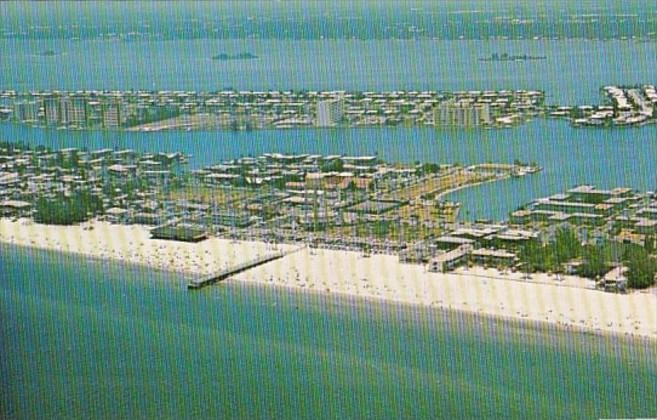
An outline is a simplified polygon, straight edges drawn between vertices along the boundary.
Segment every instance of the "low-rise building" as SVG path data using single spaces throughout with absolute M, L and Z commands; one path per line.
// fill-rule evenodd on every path
M 452 250 L 438 254 L 430 259 L 426 271 L 442 273 L 450 271 L 467 261 L 468 254 L 471 248 L 467 245 L 464 245 Z
M 198 242 L 208 238 L 206 230 L 201 227 L 187 224 L 179 224 L 177 225 L 164 225 L 151 229 L 151 238 L 156 239 L 175 240 L 189 242 Z
M 475 250 L 470 253 L 470 260 L 476 264 L 486 266 L 492 266 L 499 267 L 497 266 L 512 267 L 517 261 L 517 254 L 505 250 L 497 249 L 487 249 L 483 248 Z
M 24 201 L 16 200 L 5 200 L 0 202 L 0 216 L 19 217 L 24 217 L 29 216 L 32 209 L 32 204 L 28 202 Z

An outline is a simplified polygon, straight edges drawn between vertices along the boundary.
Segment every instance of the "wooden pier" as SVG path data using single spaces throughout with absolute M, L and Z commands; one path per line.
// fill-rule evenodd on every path
M 188 285 L 188 289 L 198 289 L 226 279 L 231 276 L 271 261 L 279 259 L 289 254 L 291 252 L 279 252 L 270 254 L 242 263 L 211 274 L 191 281 Z

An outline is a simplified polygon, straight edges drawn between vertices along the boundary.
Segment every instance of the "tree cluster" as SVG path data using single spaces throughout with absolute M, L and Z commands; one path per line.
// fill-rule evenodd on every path
M 525 266 L 527 271 L 534 272 L 538 271 L 543 272 L 563 272 L 563 264 L 574 258 L 580 257 L 582 250 L 582 246 L 576 232 L 571 229 L 564 228 L 557 230 L 554 241 L 546 245 L 542 245 L 533 241 L 524 246 L 521 250 L 519 256 L 521 261 Z
M 416 173 L 417 175 L 432 174 L 439 173 L 440 171 L 440 165 L 435 163 L 425 163 L 423 164 L 417 168 Z
M 601 278 L 616 264 L 624 264 L 628 269 L 626 274 L 629 288 L 646 288 L 654 285 L 657 272 L 657 259 L 651 255 L 655 250 L 655 239 L 649 236 L 646 240 L 644 247 L 634 244 L 623 244 L 615 242 L 608 242 L 603 244 L 582 246 L 575 231 L 566 228 L 557 230 L 554 241 L 546 245 L 530 242 L 521 249 L 519 257 L 526 270 L 530 272 L 563 272 L 563 265 L 567 262 L 574 259 L 580 259 L 581 263 L 576 271 L 578 275 L 593 279 Z
M 36 202 L 34 220 L 39 223 L 49 224 L 68 225 L 74 224 L 86 221 L 103 210 L 101 199 L 87 191 L 81 191 L 69 197 L 61 195 L 53 199 L 48 199 L 44 197 L 39 198 Z
M 624 257 L 624 261 L 628 269 L 626 274 L 628 282 L 628 286 L 631 288 L 642 289 L 652 286 L 655 282 L 655 276 L 657 272 L 657 260 L 650 256 L 649 252 L 644 248 L 636 246 L 628 249 Z
M 334 159 L 334 160 L 322 163 L 320 166 L 320 171 L 323 172 L 342 172 L 344 168 L 344 164 L 342 160 L 340 159 Z

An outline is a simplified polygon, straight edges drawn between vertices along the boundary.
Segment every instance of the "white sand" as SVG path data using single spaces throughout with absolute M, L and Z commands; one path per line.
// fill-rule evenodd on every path
M 223 239 L 213 238 L 197 243 L 150 239 L 150 232 L 146 227 L 138 225 L 116 225 L 104 222 L 96 222 L 75 226 L 60 226 L 35 224 L 25 220 L 14 222 L 7 219 L 0 219 L 0 241 L 19 245 L 77 253 L 102 258 L 118 259 L 126 262 L 145 265 L 164 270 L 200 275 L 218 271 L 232 265 L 251 260 L 265 254 L 275 252 L 273 246 L 260 242 L 231 241 Z M 93 225 L 93 230 L 84 229 Z
M 523 280 L 523 273 L 503 273 L 479 268 L 460 270 L 452 274 L 427 273 L 423 266 L 400 264 L 395 256 L 376 255 L 366 258 L 355 252 L 305 249 L 235 276 L 232 280 L 269 284 L 325 293 L 335 293 L 474 312 L 484 315 L 542 321 L 564 326 L 657 339 L 657 289 L 621 295 L 592 290 L 589 280 L 572 277 L 557 281 L 551 276 L 534 274 L 529 282 Z M 53 249 L 104 258 L 112 258 L 162 269 L 197 274 L 206 274 L 274 251 L 273 246 L 258 242 L 232 241 L 214 238 L 196 244 L 150 239 L 148 230 L 142 226 L 127 226 L 93 222 L 94 230 L 85 230 L 83 226 L 64 227 L 32 224 L 23 219 L 15 223 L 3 218 L 0 222 L 0 241 L 19 245 Z M 278 249 L 293 249 L 290 245 Z
M 647 293 L 636 292 L 625 295 L 607 293 L 590 288 L 590 281 L 570 276 L 557 282 L 552 276 L 533 274 L 530 282 L 523 281 L 523 273 L 509 273 L 507 279 L 482 276 L 504 276 L 493 270 L 476 269 L 461 270 L 459 274 L 427 273 L 423 266 L 400 264 L 395 256 L 375 255 L 365 258 L 355 251 L 305 250 L 237 275 L 234 279 L 273 284 L 315 291 L 346 294 L 472 312 L 485 315 L 547 322 L 563 326 L 584 328 L 597 331 L 657 338 L 657 295 L 654 288 Z

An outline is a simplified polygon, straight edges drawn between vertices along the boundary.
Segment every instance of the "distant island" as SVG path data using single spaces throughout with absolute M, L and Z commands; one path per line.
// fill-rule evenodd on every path
M 241 60 L 256 59 L 259 57 L 249 52 L 243 52 L 245 53 L 231 54 L 223 53 L 216 55 L 211 58 L 214 60 L 220 60 L 224 61 L 229 60 Z
M 28 91 L 0 90 L 0 97 L 7 102 L 0 104 L 0 123 L 5 121 L 64 129 L 99 129 L 141 131 L 184 130 L 239 130 L 348 127 L 433 126 L 440 130 L 457 128 L 472 129 L 504 128 L 522 124 L 535 117 L 542 117 L 563 119 L 578 127 L 608 127 L 657 125 L 657 90 L 653 84 L 631 86 L 603 86 L 602 91 L 606 97 L 602 104 L 573 106 L 545 105 L 545 93 L 539 90 L 427 91 L 323 91 L 317 92 L 295 91 L 237 91 L 231 88 L 213 92 L 187 92 L 183 95 L 169 91 L 121 91 L 105 92 L 96 90 L 80 91 Z M 190 101 L 199 104 L 193 109 L 188 108 Z M 157 103 L 168 103 L 167 107 L 160 107 Z
M 41 52 L 38 54 L 41 56 L 53 56 L 57 55 L 56 51 L 52 50 L 45 50 Z
M 530 56 L 526 54 L 520 55 L 510 55 L 506 53 L 500 54 L 494 53 L 489 57 L 485 57 L 479 58 L 479 61 L 514 61 L 537 60 L 544 60 L 548 58 L 545 56 Z

